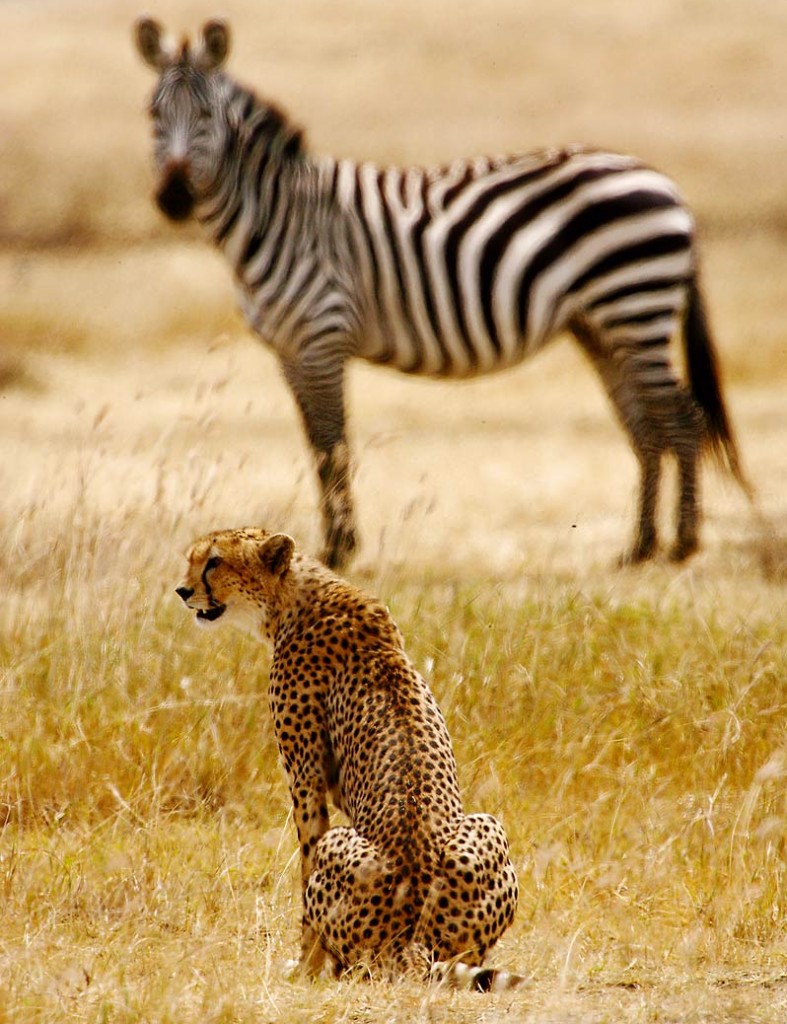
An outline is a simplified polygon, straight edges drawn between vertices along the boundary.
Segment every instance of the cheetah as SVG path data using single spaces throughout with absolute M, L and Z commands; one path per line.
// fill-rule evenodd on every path
M 481 967 L 486 953 L 513 921 L 519 890 L 504 829 L 491 814 L 464 814 L 453 751 L 443 716 L 428 686 L 405 654 L 402 635 L 385 606 L 334 574 L 320 562 L 298 551 L 290 537 L 254 527 L 209 533 L 194 542 L 187 554 L 188 569 L 176 592 L 203 626 L 231 623 L 273 647 L 268 696 L 280 755 L 288 780 L 300 850 L 302 874 L 302 930 L 297 973 L 312 977 L 325 970 L 336 976 L 354 968 L 392 978 L 411 975 L 478 990 L 515 987 L 523 977 Z M 350 825 L 329 826 L 328 794 Z

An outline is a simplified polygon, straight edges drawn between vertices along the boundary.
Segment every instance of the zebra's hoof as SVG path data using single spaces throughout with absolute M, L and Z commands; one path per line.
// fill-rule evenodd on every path
M 670 551 L 669 556 L 670 561 L 677 563 L 685 561 L 697 551 L 699 546 L 698 539 L 696 537 L 685 539 L 678 539 Z
M 617 562 L 617 567 L 622 568 L 640 564 L 654 557 L 657 546 L 655 536 L 644 540 L 640 539 L 634 546 L 634 547 L 620 556 Z

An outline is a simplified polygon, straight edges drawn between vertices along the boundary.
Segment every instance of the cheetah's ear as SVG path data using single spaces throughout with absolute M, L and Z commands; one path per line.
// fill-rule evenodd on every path
M 266 570 L 275 576 L 282 576 L 289 568 L 295 545 L 293 539 L 287 535 L 279 533 L 268 538 L 259 549 L 259 558 Z

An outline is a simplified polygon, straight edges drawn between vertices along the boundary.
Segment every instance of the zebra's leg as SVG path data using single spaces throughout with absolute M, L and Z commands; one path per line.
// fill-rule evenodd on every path
M 687 389 L 680 384 L 669 362 L 666 337 L 638 343 L 605 346 L 594 331 L 585 324 L 572 325 L 572 329 L 599 372 L 620 418 L 629 434 L 641 466 L 639 531 L 632 549 L 624 561 L 631 563 L 647 559 L 654 553 L 657 541 L 655 521 L 662 455 L 671 450 L 677 459 L 679 480 L 676 539 L 670 553 L 670 560 L 681 561 L 697 551 L 700 510 L 698 495 L 698 464 L 705 434 L 702 413 Z
M 677 526 L 675 542 L 670 552 L 670 559 L 677 562 L 684 560 L 696 551 L 699 545 L 698 535 L 701 513 L 698 489 L 698 465 L 702 449 L 704 425 L 702 414 L 687 390 L 677 385 L 671 402 L 667 406 L 670 417 L 666 428 L 678 465 L 678 505 L 676 515 Z
M 329 568 L 338 569 L 345 565 L 355 550 L 357 545 L 354 523 L 351 489 L 351 471 L 349 451 L 346 441 L 342 439 L 327 451 L 314 450 L 320 487 L 320 505 L 323 523 L 324 546 L 321 556 L 322 560 Z
M 639 518 L 637 534 L 632 548 L 620 558 L 621 565 L 634 564 L 650 559 L 655 553 L 657 546 L 656 512 L 661 475 L 661 452 L 644 444 L 634 448 L 640 464 Z
M 699 546 L 698 533 L 701 514 L 698 493 L 698 465 L 705 435 L 702 413 L 689 392 L 679 381 L 669 365 L 665 340 L 658 344 L 633 347 L 628 350 L 625 365 L 638 390 L 643 408 L 647 432 L 659 454 L 666 451 L 674 453 L 678 468 L 678 487 L 676 517 L 676 538 L 669 555 L 671 561 L 682 561 L 695 552 Z
M 666 446 L 649 413 L 646 390 L 634 371 L 630 354 L 625 348 L 608 349 L 588 323 L 577 318 L 570 325 L 570 329 L 593 364 L 599 375 L 621 423 L 627 433 L 640 467 L 640 478 L 637 533 L 633 545 L 619 560 L 622 565 L 639 563 L 653 557 L 658 543 L 656 515 L 661 473 L 662 454 Z
M 315 461 L 320 491 L 320 506 L 323 523 L 323 548 L 320 558 L 331 568 L 340 569 L 349 559 L 357 546 L 351 488 L 351 461 L 345 433 L 345 418 L 343 384 L 344 359 L 330 355 L 321 361 L 316 358 L 304 359 L 296 363 L 282 361 L 284 374 L 295 398 Z

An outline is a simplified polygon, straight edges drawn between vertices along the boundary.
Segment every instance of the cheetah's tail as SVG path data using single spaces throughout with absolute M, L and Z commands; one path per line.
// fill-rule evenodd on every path
M 444 985 L 451 988 L 482 992 L 498 992 L 510 990 L 524 985 L 529 981 L 527 977 L 500 969 L 484 967 L 473 967 L 458 961 L 438 961 L 431 966 L 430 979 L 431 984 Z

